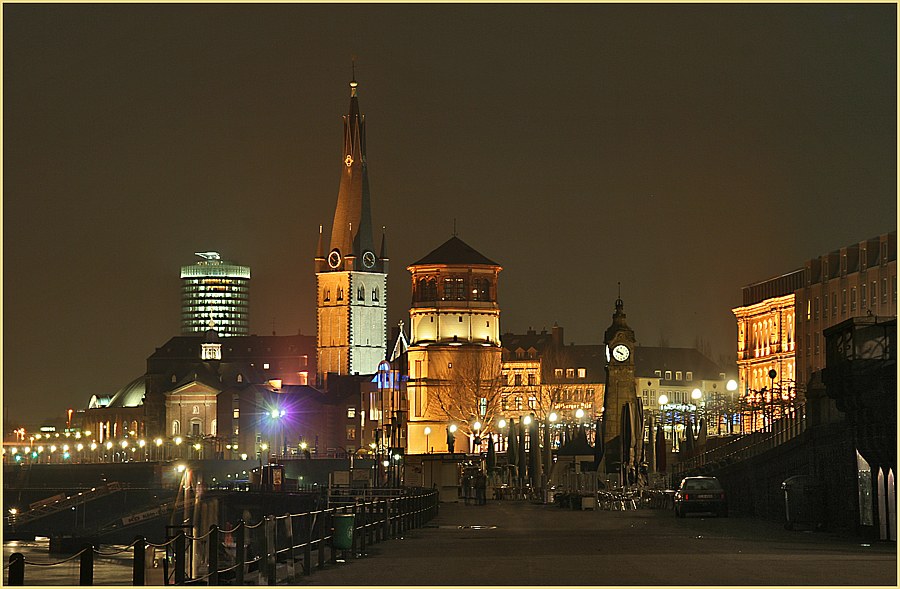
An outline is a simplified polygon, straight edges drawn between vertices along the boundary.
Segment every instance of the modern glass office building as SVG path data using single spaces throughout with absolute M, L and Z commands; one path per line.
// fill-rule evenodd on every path
M 249 290 L 250 268 L 221 259 L 220 253 L 211 251 L 195 253 L 203 259 L 194 264 L 181 267 L 182 291 L 182 335 L 202 334 L 210 328 L 210 321 L 221 337 L 249 335 Z

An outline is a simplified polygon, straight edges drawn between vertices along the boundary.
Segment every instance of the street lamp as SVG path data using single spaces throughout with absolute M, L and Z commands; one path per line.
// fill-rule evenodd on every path
M 426 453 L 430 453 L 429 446 L 429 438 L 431 431 L 432 431 L 430 427 L 426 426 L 424 429 L 424 433 L 426 437 Z
M 701 402 L 702 396 L 702 391 L 698 388 L 694 388 L 691 394 L 692 399 L 694 408 L 693 413 L 696 421 Z M 699 422 L 691 425 L 696 428 L 699 436 Z
M 505 419 L 501 418 L 498 422 L 498 440 L 497 451 L 504 451 L 505 449 L 503 431 L 508 425 Z
M 473 440 L 473 446 L 472 450 L 474 454 L 476 452 L 480 453 L 480 445 L 481 441 L 480 434 L 481 424 L 478 420 L 473 423 L 473 433 L 474 431 Z
M 662 409 L 663 417 L 662 421 L 665 425 L 665 412 L 667 407 L 669 403 L 669 398 L 664 394 L 659 396 L 658 402 Z M 672 424 L 671 428 L 672 442 L 672 452 L 674 453 L 676 449 L 675 415 L 674 408 L 673 406 L 672 411 Z
M 456 424 L 453 423 L 448 426 L 447 431 L 447 445 L 449 453 L 454 453 L 455 447 L 455 434 L 458 428 Z

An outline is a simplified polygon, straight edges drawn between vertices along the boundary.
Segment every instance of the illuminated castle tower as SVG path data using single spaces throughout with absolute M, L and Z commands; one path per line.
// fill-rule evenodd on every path
M 321 226 L 315 264 L 317 291 L 318 372 L 320 379 L 326 374 L 374 374 L 386 351 L 387 287 L 388 262 L 383 236 L 379 255 L 374 252 L 365 142 L 365 116 L 360 114 L 357 95 L 357 83 L 354 79 L 350 84 L 351 93 L 349 114 L 343 117 L 343 150 L 341 156 L 341 179 L 327 256 L 323 248 L 323 236 Z
M 223 337 L 249 335 L 249 290 L 250 268 L 223 260 L 218 252 L 210 251 L 195 253 L 203 259 L 194 264 L 181 267 L 182 291 L 182 335 L 204 334 L 209 329 L 210 321 L 214 322 L 218 334 Z
M 408 375 L 407 396 L 409 401 L 408 452 L 447 451 L 443 436 L 449 423 L 457 424 L 461 430 L 456 451 L 467 451 L 465 436 L 474 436 L 471 425 L 476 421 L 489 424 L 499 408 L 499 397 L 494 385 L 501 369 L 500 310 L 497 297 L 500 266 L 455 236 L 407 268 L 411 272 L 413 298 L 410 310 L 411 336 L 408 352 Z

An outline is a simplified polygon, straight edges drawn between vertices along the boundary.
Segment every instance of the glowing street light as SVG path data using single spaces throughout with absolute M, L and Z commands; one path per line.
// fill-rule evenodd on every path
M 429 437 L 432 431 L 430 427 L 426 426 L 424 429 L 424 433 L 426 437 L 426 453 L 430 452 L 429 447 L 430 449 L 429 441 Z

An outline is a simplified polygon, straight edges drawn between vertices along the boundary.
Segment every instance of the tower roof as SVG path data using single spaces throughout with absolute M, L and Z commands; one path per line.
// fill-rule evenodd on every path
M 499 267 L 499 264 L 489 259 L 454 235 L 443 244 L 410 266 L 428 265 L 435 264 L 460 265 L 483 265 Z
M 331 235 L 330 250 L 339 249 L 342 256 L 352 255 L 361 256 L 364 251 L 368 250 L 374 253 L 365 142 L 365 116 L 360 113 L 357 94 L 358 84 L 355 79 L 350 82 L 351 94 L 349 112 L 343 118 L 343 149 L 341 155 L 341 180 Z

